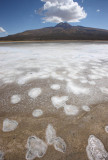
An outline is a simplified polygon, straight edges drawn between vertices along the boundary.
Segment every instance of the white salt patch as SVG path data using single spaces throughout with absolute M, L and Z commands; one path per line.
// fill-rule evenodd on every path
M 43 141 L 37 137 L 36 136 L 32 136 L 28 138 L 27 143 L 27 147 L 26 160 L 32 160 L 36 158 L 36 157 L 40 158 L 44 156 L 47 150 L 47 144 Z
M 97 138 L 93 135 L 91 135 L 88 140 L 88 146 L 86 148 L 87 155 L 89 160 L 107 160 L 108 158 L 108 154 L 104 147 L 103 143 Z
M 66 144 L 62 138 L 60 137 L 56 137 L 56 132 L 52 125 L 50 123 L 47 127 L 46 132 L 46 140 L 48 145 L 53 145 L 56 150 L 64 153 L 66 150 Z
M 88 83 L 91 85 L 95 85 L 97 83 L 94 81 L 89 81 Z
M 71 79 L 67 78 L 65 78 L 65 81 L 69 82 L 73 81 Z
M 58 74 L 55 72 L 54 71 L 51 75 L 51 76 L 53 79 L 62 80 L 60 81 L 64 80 L 63 76 Z
M 80 66 L 79 68 L 83 70 L 87 69 L 87 67 L 85 66 Z
M 28 94 L 29 96 L 34 99 L 38 97 L 41 93 L 41 89 L 39 88 L 34 88 L 32 89 L 28 92 Z
M 16 75 L 20 75 L 24 73 L 24 71 L 15 70 L 14 74 Z
M 68 74 L 68 77 L 74 79 L 79 79 L 79 76 L 72 74 Z
M 0 160 L 4 160 L 4 154 L 0 149 Z
M 102 87 L 100 88 L 101 92 L 102 92 L 106 94 L 108 94 L 108 88 L 104 87 Z
M 38 77 L 41 79 L 45 79 L 49 78 L 49 75 L 42 75 Z
M 22 85 L 26 83 L 30 80 L 36 79 L 37 77 L 37 73 L 33 72 L 32 73 L 28 73 L 24 76 L 19 78 L 17 82 L 19 85 Z
M 82 109 L 87 112 L 91 111 L 90 110 L 90 107 L 88 106 L 82 106 Z
M 61 73 L 65 74 L 68 72 L 64 71 Z
M 6 85 L 6 83 L 9 84 L 7 83 L 12 83 L 16 80 L 15 79 L 14 77 L 5 77 L 4 79 L 3 77 L 3 81 Z
M 65 105 L 64 108 L 65 113 L 68 115 L 77 115 L 79 111 L 77 107 L 72 105 Z
M 39 116 L 43 115 L 43 111 L 39 109 L 37 109 L 33 111 L 32 115 L 35 117 L 41 117 Z
M 63 96 L 61 97 L 55 96 L 51 98 L 52 103 L 54 107 L 58 109 L 64 106 L 67 100 L 68 100 L 68 96 Z
M 56 84 L 52 84 L 54 85 L 51 85 L 51 89 L 55 90 L 59 90 L 60 89 L 60 85 Z
M 60 137 L 56 137 L 54 140 L 54 147 L 57 151 L 65 153 L 63 152 L 66 152 L 66 144 L 64 140 Z
M 29 79 L 30 81 L 30 78 L 26 77 L 22 77 L 18 79 L 17 82 L 17 83 L 21 85 L 25 84 Z
M 56 78 L 58 80 L 63 81 L 65 79 L 61 76 L 62 77 L 58 76 L 60 77 Z
M 3 122 L 3 129 L 1 129 L 5 132 L 9 132 L 12 131 L 16 129 L 18 125 L 17 121 L 13 120 L 5 119 Z
M 91 79 L 101 79 L 103 77 L 99 75 L 89 75 L 87 76 Z
M 46 132 L 46 138 L 47 144 L 52 145 L 54 142 L 55 137 L 56 139 L 56 132 L 52 125 L 50 123 L 47 127 Z
M 88 83 L 88 80 L 80 80 L 81 83 Z
M 108 126 L 105 126 L 105 130 L 107 134 L 108 132 Z
M 11 98 L 11 102 L 12 104 L 16 104 L 20 102 L 21 100 L 21 96 L 19 95 L 13 95 Z
M 72 92 L 77 95 L 82 94 L 89 94 L 89 89 L 87 88 L 85 88 L 78 86 L 72 82 L 68 82 L 67 85 L 67 90 L 68 92 Z

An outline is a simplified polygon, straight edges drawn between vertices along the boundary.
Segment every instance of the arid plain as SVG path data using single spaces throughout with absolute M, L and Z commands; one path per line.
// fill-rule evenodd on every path
M 0 156 L 1 160 L 34 160 L 40 158 L 43 160 L 108 160 L 108 85 L 108 42 L 40 42 L 36 43 L 0 43 Z

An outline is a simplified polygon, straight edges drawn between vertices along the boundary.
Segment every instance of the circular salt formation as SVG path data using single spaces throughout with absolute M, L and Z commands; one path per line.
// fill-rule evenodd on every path
M 57 151 L 65 153 L 63 152 L 66 152 L 66 144 L 64 140 L 60 137 L 56 137 L 54 140 L 54 147 Z
M 17 121 L 13 120 L 5 119 L 3 122 L 3 129 L 1 129 L 5 132 L 9 132 L 12 131 L 16 129 L 18 125 Z
M 67 100 L 68 100 L 68 96 L 64 96 L 60 97 L 56 96 L 53 96 L 51 99 L 53 106 L 58 109 L 64 106 L 65 105 Z
M 12 104 L 16 104 L 20 102 L 21 100 L 21 96 L 19 95 L 13 95 L 11 98 L 11 102 Z
M 28 94 L 29 96 L 34 99 L 38 97 L 41 93 L 41 89 L 39 88 L 34 88 L 32 89 L 28 92 Z
M 4 160 L 4 154 L 0 149 L 0 160 Z
M 97 138 L 93 135 L 90 135 L 88 140 L 88 144 L 86 148 L 87 155 L 89 160 L 107 160 L 108 158 L 108 153 L 105 149 L 103 143 Z
M 82 109 L 87 112 L 91 111 L 90 110 L 89 106 L 82 106 Z
M 105 129 L 106 133 L 108 133 L 108 126 L 106 126 Z
M 56 137 L 56 132 L 52 125 L 50 123 L 47 127 L 46 132 L 46 140 L 48 145 L 52 145 L 54 141 L 54 140 Z
M 39 138 L 35 136 L 30 136 L 32 137 L 29 137 L 27 141 L 27 146 L 26 144 L 27 147 L 26 160 L 32 160 L 38 157 L 38 158 L 42 158 L 45 154 L 47 150 L 48 146 L 47 145 L 44 141 Z
M 101 87 L 100 89 L 102 93 L 107 94 L 108 94 L 108 88 L 104 87 Z
M 34 110 L 32 114 L 34 117 L 41 117 L 39 116 L 43 115 L 43 111 L 39 109 L 35 110 Z
M 54 85 L 51 85 L 51 89 L 55 90 L 59 90 L 60 89 L 60 85 L 56 84 L 52 84 Z
M 72 105 L 65 105 L 64 108 L 65 113 L 68 115 L 77 115 L 79 111 L 77 107 Z

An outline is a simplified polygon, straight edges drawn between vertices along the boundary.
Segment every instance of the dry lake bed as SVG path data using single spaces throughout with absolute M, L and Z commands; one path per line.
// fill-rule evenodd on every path
M 50 43 L 0 43 L 0 160 L 34 160 L 38 159 L 47 160 L 108 160 L 108 42 L 60 42 Z

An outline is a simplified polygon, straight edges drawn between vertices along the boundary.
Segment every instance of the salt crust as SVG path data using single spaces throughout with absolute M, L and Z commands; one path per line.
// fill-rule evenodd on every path
M 29 89 L 28 95 L 33 99 L 37 98 L 41 93 L 42 92 L 40 88 L 34 88 L 30 90 Z
M 93 135 L 90 135 L 88 140 L 88 144 L 86 148 L 87 155 L 89 160 L 107 160 L 108 158 L 108 153 L 105 149 L 103 143 L 97 138 Z
M 44 156 L 47 150 L 47 144 L 39 138 L 35 136 L 32 136 L 28 138 L 27 142 L 27 146 L 25 147 L 27 147 L 26 160 L 32 160 L 36 158 L 36 157 L 41 158 Z
M 56 135 L 56 131 L 55 130 L 51 124 L 50 123 L 47 127 L 46 132 L 46 140 L 48 145 L 53 145 L 55 149 L 56 150 L 60 152 L 63 152 L 63 154 L 66 150 L 66 144 L 62 138 L 61 137 L 57 137 Z
M 39 117 L 43 115 L 43 111 L 41 109 L 37 109 L 33 111 L 32 115 L 35 117 Z
M 11 98 L 11 102 L 12 104 L 16 104 L 20 102 L 21 100 L 21 96 L 19 95 L 13 95 Z
M 3 130 L 2 128 L 3 132 L 8 132 L 12 131 L 16 129 L 18 125 L 18 122 L 14 120 L 5 119 L 3 122 Z

